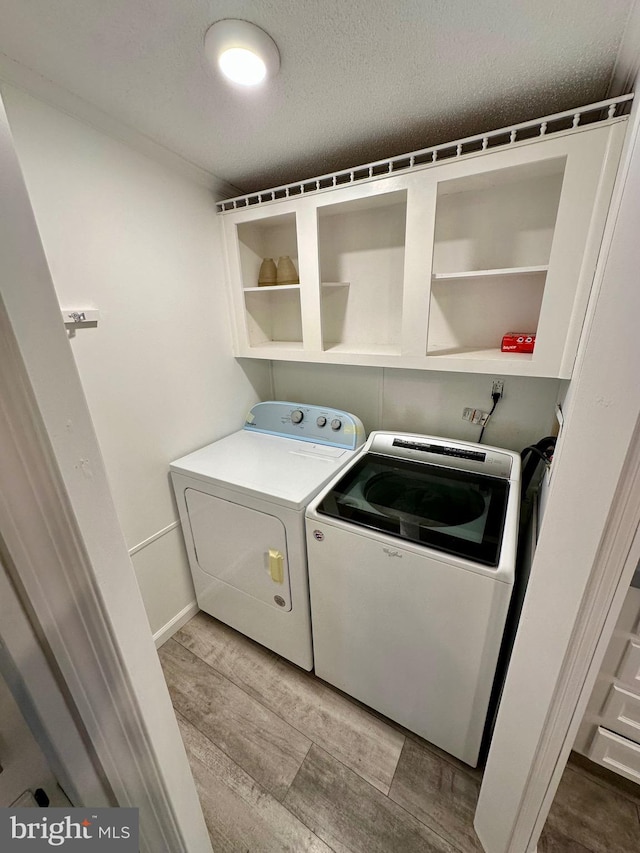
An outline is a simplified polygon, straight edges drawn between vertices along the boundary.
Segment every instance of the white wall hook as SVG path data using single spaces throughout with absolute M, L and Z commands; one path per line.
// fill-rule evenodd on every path
M 86 328 L 97 327 L 99 319 L 99 310 L 86 308 L 84 309 L 61 309 L 62 318 L 69 338 L 75 337 L 76 328 Z

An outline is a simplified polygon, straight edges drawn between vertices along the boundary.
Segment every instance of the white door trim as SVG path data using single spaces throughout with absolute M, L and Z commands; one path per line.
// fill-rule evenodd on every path
M 62 677 L 71 704 L 82 722 L 118 804 L 139 807 L 141 822 L 140 850 L 150 853 L 211 853 L 211 846 L 124 539 L 118 523 L 95 434 L 60 315 L 53 286 L 6 119 L 0 102 L 0 480 L 0 535 L 4 544 L 3 561 L 30 612 L 31 620 Z
M 640 553 L 637 533 L 640 519 L 640 396 L 636 371 L 640 361 L 640 340 L 636 326 L 640 310 L 637 270 L 640 260 L 637 224 L 640 218 L 640 110 L 634 105 L 616 193 L 611 209 L 595 282 L 592 303 L 566 405 L 564 429 L 558 443 L 545 514 L 478 803 L 474 825 L 488 853 L 521 853 L 533 850 L 551 804 L 605 650 Z
M 612 507 L 612 517 L 625 516 L 621 524 L 610 524 L 594 574 L 590 581 L 591 589 L 574 634 L 574 639 L 563 674 L 564 689 L 554 704 L 555 715 L 547 724 L 539 755 L 531 770 L 531 783 L 522 808 L 522 823 L 525 827 L 531 820 L 535 819 L 532 837 L 537 839 L 542 830 L 584 714 L 632 577 L 640 559 L 640 442 L 636 436 L 633 477 L 625 478 L 635 492 L 623 506 Z M 557 754 L 550 785 L 544 791 L 543 782 Z M 536 814 L 535 805 L 543 795 L 541 810 Z M 598 631 L 598 625 L 603 626 L 594 646 L 594 633 Z M 635 534 L 629 544 L 629 534 L 635 523 Z M 514 832 L 514 844 L 518 843 L 518 837 Z M 601 573 L 601 583 L 594 575 Z
M 113 795 L 98 771 L 96 760 L 83 728 L 73 716 L 52 669 L 51 661 L 47 658 L 2 562 L 3 545 L 0 539 L 0 671 L 11 691 L 23 716 L 46 758 L 49 766 L 70 802 L 75 806 L 109 807 L 114 803 Z
M 510 850 L 530 850 L 542 831 L 603 659 L 636 567 L 640 559 L 640 436 L 637 429 L 629 459 L 612 507 L 609 522 L 599 550 L 572 636 L 558 684 L 542 735 L 539 748 L 529 772 L 529 783 L 524 792 L 520 814 L 515 824 Z

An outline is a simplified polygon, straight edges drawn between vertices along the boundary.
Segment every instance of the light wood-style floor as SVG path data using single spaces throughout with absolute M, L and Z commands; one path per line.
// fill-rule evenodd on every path
M 215 853 L 321 853 L 465 853 L 482 850 L 472 825 L 481 774 L 287 662 L 209 616 L 199 613 L 160 649 L 160 657 L 204 811 Z M 618 784 L 617 777 L 578 759 L 567 767 L 538 849 L 540 853 L 635 853 L 640 852 L 640 785 Z

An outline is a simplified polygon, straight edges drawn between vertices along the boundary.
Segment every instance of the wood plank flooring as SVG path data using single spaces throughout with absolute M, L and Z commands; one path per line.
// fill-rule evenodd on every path
M 476 853 L 482 849 L 473 828 L 473 817 L 482 775 L 329 686 L 201 612 L 167 642 L 159 652 L 215 853 L 415 853 Z M 538 849 L 539 853 L 637 853 L 640 849 L 640 785 L 619 786 L 617 778 L 603 770 L 594 775 L 585 759 L 567 766 Z

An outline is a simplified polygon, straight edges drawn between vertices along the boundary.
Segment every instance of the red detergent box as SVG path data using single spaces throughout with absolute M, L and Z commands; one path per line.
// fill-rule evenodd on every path
M 531 333 L 515 333 L 511 332 L 503 335 L 501 348 L 502 352 L 531 353 L 533 352 L 535 344 L 536 335 Z

